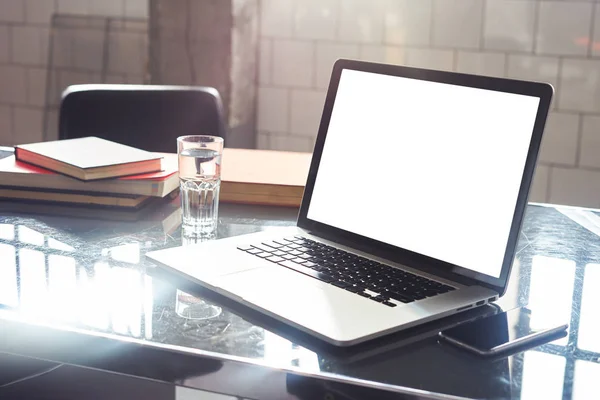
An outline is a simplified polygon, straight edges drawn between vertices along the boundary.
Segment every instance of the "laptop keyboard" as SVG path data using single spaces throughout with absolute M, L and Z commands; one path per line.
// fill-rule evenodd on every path
M 296 236 L 237 248 L 242 251 L 288 268 L 369 299 L 383 304 L 389 307 L 394 307 L 399 303 L 408 303 L 451 291 L 453 287 L 395 268 L 380 263 L 300 236 Z

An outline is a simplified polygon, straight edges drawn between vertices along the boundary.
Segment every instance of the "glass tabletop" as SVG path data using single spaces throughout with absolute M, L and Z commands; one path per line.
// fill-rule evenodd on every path
M 440 329 L 492 311 L 484 307 L 353 347 L 341 349 L 328 345 L 204 289 L 173 277 L 144 259 L 145 252 L 182 244 L 178 198 L 166 202 L 138 221 L 99 220 L 40 214 L 0 211 L 0 305 L 0 332 L 6 327 L 0 350 L 48 358 L 60 358 L 64 352 L 85 353 L 92 350 L 76 342 L 53 347 L 24 345 L 11 322 L 18 321 L 30 327 L 50 326 L 90 335 L 109 335 L 136 342 L 167 348 L 178 354 L 204 352 L 276 368 L 286 368 L 309 374 L 325 374 L 457 396 L 484 398 L 586 398 L 599 392 L 595 377 L 600 374 L 600 329 L 596 310 L 600 303 L 600 216 L 588 210 L 529 205 L 521 234 L 508 292 L 497 304 L 505 310 L 526 304 L 532 310 L 531 325 L 567 321 L 571 324 L 567 337 L 506 358 L 488 360 L 475 357 L 438 342 L 436 335 Z M 295 224 L 297 209 L 222 204 L 217 237 L 222 238 Z M 214 317 L 203 319 L 191 319 L 181 312 L 181 303 L 204 301 L 214 308 Z M 142 367 L 132 360 L 120 371 L 155 378 L 147 365 Z M 86 356 L 78 358 L 85 366 Z

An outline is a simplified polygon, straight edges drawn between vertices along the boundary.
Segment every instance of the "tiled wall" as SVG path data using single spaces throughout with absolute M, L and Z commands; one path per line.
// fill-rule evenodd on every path
M 556 94 L 546 132 L 531 200 L 556 203 L 600 207 L 600 0 L 587 0 L 261 0 L 261 32 L 257 130 L 259 148 L 311 151 L 316 133 L 333 60 L 343 57 L 473 73 L 547 81 L 555 86 Z M 48 37 L 52 13 L 142 18 L 148 15 L 147 0 L 0 0 L 0 146 L 41 139 L 47 84 Z M 127 82 L 137 77 L 115 74 L 109 80 Z
M 50 37 L 51 16 L 56 13 L 95 16 L 146 18 L 148 14 L 147 0 L 0 0 L 0 145 L 10 145 L 41 140 L 45 115 L 48 71 L 48 52 Z M 81 47 L 72 49 L 72 60 L 88 64 L 94 60 L 86 56 L 93 45 L 82 36 Z M 64 84 L 89 82 L 90 77 L 85 68 L 74 68 L 69 76 L 64 75 Z M 113 82 L 124 83 L 133 78 L 138 79 L 134 75 L 117 72 L 108 76 Z M 122 46 L 111 49 L 116 55 L 110 59 L 114 61 L 121 59 L 126 63 L 131 57 L 131 53 L 118 54 Z M 56 125 L 56 112 L 51 112 L 49 118 L 52 125 Z M 56 89 L 57 96 L 61 89 Z
M 554 85 L 556 94 L 548 123 L 531 199 L 537 201 L 596 207 L 600 207 L 600 1 L 498 0 L 262 0 L 258 121 L 258 145 L 263 148 L 310 151 L 317 131 L 329 75 L 334 60 L 342 57 L 497 76 L 547 81 Z

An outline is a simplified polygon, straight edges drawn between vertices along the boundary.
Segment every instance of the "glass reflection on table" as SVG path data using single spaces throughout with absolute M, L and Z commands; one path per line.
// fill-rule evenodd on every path
M 600 353 L 600 312 L 597 307 L 600 307 L 600 264 L 587 264 L 585 267 L 585 276 L 583 285 L 579 332 L 577 345 L 579 349 Z
M 151 337 L 153 300 L 152 289 L 152 278 L 145 275 L 143 269 L 134 266 L 140 262 L 141 247 L 138 242 L 100 250 L 99 260 L 91 266 L 78 260 L 79 255 L 74 247 L 22 225 L 0 224 L 0 257 L 2 264 L 0 271 L 0 304 L 19 309 L 20 314 L 32 317 L 39 321 L 72 322 L 94 329 L 136 337 L 142 336 L 142 323 L 147 337 Z M 117 266 L 114 262 L 124 263 L 126 266 Z
M 573 394 L 572 400 L 596 399 L 600 398 L 600 384 L 599 380 L 600 376 L 600 358 L 595 362 L 583 361 L 579 360 L 575 362 Z
M 533 256 L 531 270 L 531 279 L 529 287 L 529 298 L 528 307 L 532 312 L 530 322 L 530 327 L 537 330 L 570 323 L 575 273 L 575 261 L 542 256 Z M 555 343 L 565 345 L 568 341 L 568 336 L 555 341 Z
M 563 385 L 565 365 L 565 357 L 535 351 L 525 352 L 523 364 L 521 395 L 521 400 L 537 400 L 542 399 L 547 400 L 562 399 L 563 395 Z

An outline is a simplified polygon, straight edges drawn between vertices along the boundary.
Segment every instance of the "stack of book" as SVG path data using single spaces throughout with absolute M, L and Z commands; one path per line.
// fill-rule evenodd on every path
M 152 204 L 174 192 L 179 186 L 177 159 L 175 154 L 158 154 L 148 152 L 95 137 L 20 145 L 15 147 L 15 154 L 0 160 L 0 208 L 6 211 L 21 211 L 101 217 L 113 217 L 119 219 L 134 219 Z

